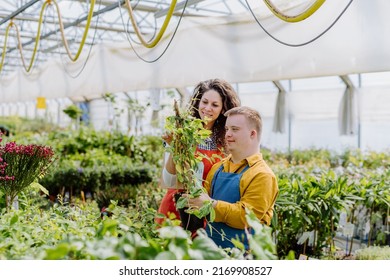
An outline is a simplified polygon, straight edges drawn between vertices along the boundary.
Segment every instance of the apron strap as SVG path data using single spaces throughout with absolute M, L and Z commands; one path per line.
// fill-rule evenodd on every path
M 215 173 L 213 177 L 210 191 L 211 197 L 213 197 L 213 194 L 215 181 L 216 180 L 213 180 L 217 178 L 219 173 L 222 172 L 223 168 L 223 164 L 222 164 Z M 247 170 L 248 170 L 250 166 L 249 165 L 248 163 L 240 173 L 233 173 L 236 174 L 242 174 Z
M 215 174 L 216 175 L 223 170 L 223 163 L 215 173 L 214 176 L 215 178 Z M 241 174 L 243 173 L 250 167 L 248 163 L 241 172 L 235 174 Z M 226 172 L 229 173 L 231 172 Z

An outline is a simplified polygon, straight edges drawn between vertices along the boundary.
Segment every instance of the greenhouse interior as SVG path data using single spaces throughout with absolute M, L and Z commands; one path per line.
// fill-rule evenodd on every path
M 312 260 L 390 260 L 390 38 L 389 1 L 329 0 L 132 0 L 2 0 L 0 4 L 0 131 L 0 260 L 162 260 Z M 207 120 L 198 128 L 188 106 L 199 83 L 213 79 L 227 81 L 236 93 L 242 106 L 250 107 L 259 113 L 262 121 L 261 138 L 258 151 L 276 178 L 277 191 L 268 223 L 258 209 L 245 200 L 248 194 L 242 191 L 237 201 L 220 201 L 213 198 L 208 180 L 216 178 L 203 173 L 199 188 L 209 199 L 200 207 L 187 207 L 186 213 L 201 218 L 204 223 L 196 232 L 185 228 L 181 215 L 162 214 L 159 207 L 170 190 L 183 191 L 190 197 L 197 196 L 181 180 L 188 180 L 191 186 L 199 183 L 194 174 L 200 159 L 193 152 L 205 139 Z M 219 234 L 231 244 L 226 248 L 214 242 L 212 227 L 219 223 L 238 230 L 243 236 L 230 239 L 229 233 Z M 162 182 L 169 159 L 174 164 L 176 183 L 167 191 Z M 221 214 L 222 204 L 238 210 L 239 228 L 226 217 L 235 213 Z M 223 157 L 234 158 L 234 147 L 229 154 L 227 147 Z M 168 146 L 163 138 L 168 132 L 173 137 Z M 179 207 L 182 196 L 175 204 L 177 208 L 188 206 L 192 198 Z M 230 128 L 226 123 L 226 137 Z

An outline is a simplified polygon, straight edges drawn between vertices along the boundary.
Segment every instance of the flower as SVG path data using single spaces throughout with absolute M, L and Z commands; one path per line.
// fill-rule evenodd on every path
M 43 176 L 53 161 L 54 156 L 54 152 L 51 147 L 33 144 L 25 145 L 19 145 L 14 142 L 10 142 L 0 147 L 0 188 L 12 202 L 17 195 L 37 179 Z M 0 137 L 0 143 L 2 140 Z

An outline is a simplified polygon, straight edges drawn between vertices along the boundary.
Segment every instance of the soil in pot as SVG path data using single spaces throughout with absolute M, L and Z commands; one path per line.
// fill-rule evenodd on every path
M 183 228 L 192 232 L 195 232 L 197 229 L 206 227 L 205 226 L 205 218 L 199 218 L 192 214 L 185 212 L 188 208 L 180 208 L 182 209 L 177 209 L 179 213 L 182 225 Z M 177 202 L 180 197 L 181 197 L 183 193 L 179 192 L 174 195 L 175 202 Z

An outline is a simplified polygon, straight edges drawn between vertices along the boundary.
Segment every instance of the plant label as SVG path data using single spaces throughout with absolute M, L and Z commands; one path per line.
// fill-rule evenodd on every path
M 300 254 L 299 256 L 299 260 L 308 260 L 308 256 L 304 255 L 305 254 Z
M 370 232 L 370 221 L 368 220 L 365 225 L 364 232 L 365 236 L 366 235 Z
M 345 236 L 349 236 L 352 237 L 354 232 L 354 224 L 353 224 L 349 222 L 345 225 L 343 232 L 344 237 Z
M 346 225 L 347 221 L 347 213 L 345 212 L 341 212 L 340 215 L 339 221 L 339 225 L 343 227 Z

